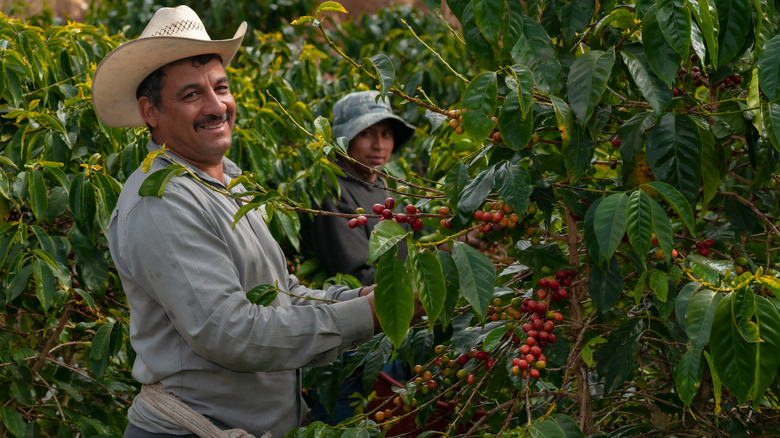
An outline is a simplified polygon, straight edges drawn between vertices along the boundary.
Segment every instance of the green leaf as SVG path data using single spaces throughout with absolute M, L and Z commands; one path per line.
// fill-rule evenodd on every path
M 472 2 L 467 2 L 460 20 L 462 28 L 462 34 L 469 51 L 477 61 L 478 65 L 486 69 L 490 68 L 493 65 L 495 56 L 494 51 L 494 45 L 487 41 L 476 23 L 474 15 L 473 6 Z
M 92 343 L 92 347 L 90 355 L 90 362 L 93 372 L 99 380 L 102 378 L 110 362 L 111 348 L 111 333 L 117 321 L 109 321 L 101 326 L 94 335 Z
M 378 77 L 380 87 L 379 91 L 381 97 L 383 100 L 391 88 L 395 80 L 395 69 L 391 59 L 386 55 L 381 53 L 368 58 L 363 58 L 364 62 L 370 63 L 375 70 Z
M 544 28 L 530 17 L 524 16 L 522 30 L 515 42 L 511 44 L 510 53 L 514 62 L 523 65 L 533 72 L 538 90 L 546 94 L 552 94 L 561 88 L 561 66 L 551 40 Z
M 777 353 L 780 349 L 780 314 L 777 308 L 767 299 L 761 296 L 756 296 L 756 313 L 762 342 L 757 344 L 757 366 L 755 370 L 755 383 L 751 395 L 754 402 L 754 407 L 757 409 L 767 389 L 775 379 L 780 365 L 780 357 Z
M 506 325 L 502 325 L 490 331 L 485 337 L 483 341 L 483 350 L 487 352 L 491 351 L 500 344 L 502 340 L 509 330 L 509 329 Z
M 604 314 L 618 302 L 623 291 L 624 282 L 620 270 L 620 265 L 614 256 L 604 270 L 599 265 L 590 270 L 588 281 L 588 292 L 592 299 L 594 304 L 600 313 Z
M 669 285 L 666 273 L 658 270 L 652 270 L 650 274 L 648 283 L 649 287 L 653 292 L 654 296 L 660 300 L 660 301 L 666 303 Z
M 180 165 L 172 165 L 158 170 L 146 177 L 139 188 L 138 194 L 141 196 L 153 196 L 161 198 L 168 182 L 175 176 L 181 176 L 186 171 Z
M 500 110 L 498 118 L 498 126 L 501 137 L 506 144 L 513 150 L 520 150 L 524 148 L 531 139 L 533 132 L 533 113 L 523 116 L 522 105 L 518 90 L 512 90 L 507 96 Z
M 334 1 L 323 1 L 318 7 L 315 14 L 317 17 L 322 12 L 332 11 L 344 13 L 348 13 L 346 9 L 339 3 Z
M 626 212 L 629 197 L 622 193 L 608 195 L 599 205 L 594 216 L 595 225 L 594 229 L 601 253 L 600 254 L 600 263 L 604 263 L 611 258 L 620 243 L 626 231 Z
M 528 429 L 531 437 L 536 438 L 585 438 L 585 436 L 574 421 L 569 416 L 562 414 L 555 414 L 550 418 L 532 423 Z
M 328 141 L 332 138 L 330 125 L 328 119 L 322 116 L 318 116 L 314 121 L 315 131 L 317 135 L 322 136 L 323 140 Z
M 389 221 L 385 220 L 378 223 L 371 232 L 368 248 L 368 263 L 372 263 L 384 254 L 395 247 L 398 242 L 402 240 L 407 233 L 399 224 L 394 221 Z
M 653 173 L 657 179 L 674 187 L 692 204 L 696 202 L 699 192 L 701 173 L 702 147 L 696 123 L 690 117 L 680 114 L 668 114 L 664 115 L 659 123 L 648 132 L 646 149 L 648 162 Z
M 684 197 L 675 188 L 670 185 L 660 181 L 655 181 L 645 184 L 657 191 L 669 204 L 672 209 L 681 219 L 693 237 L 695 235 L 693 212 L 690 205 Z M 656 226 L 655 221 L 653 226 Z
M 642 26 L 643 45 L 646 59 L 651 68 L 660 79 L 669 87 L 673 87 L 682 58 L 666 40 L 659 25 L 655 8 L 654 7 L 649 10 L 645 16 Z
M 776 150 L 780 151 L 780 104 L 775 104 L 763 103 L 761 106 L 761 117 L 764 123 L 764 126 L 767 132 L 767 137 Z
M 686 406 L 690 405 L 698 390 L 701 384 L 701 378 L 703 373 L 702 354 L 702 350 L 690 347 L 680 359 L 675 368 L 675 372 L 674 376 L 679 397 L 684 402 Z
M 494 182 L 500 198 L 516 212 L 525 212 L 530 204 L 530 198 L 533 192 L 533 188 L 529 174 L 520 166 L 507 163 L 498 169 Z
M 505 0 L 472 0 L 474 20 L 477 26 L 487 41 L 492 45 L 497 46 L 502 29 L 504 12 L 505 12 Z
M 758 282 L 771 291 L 776 295 L 780 295 L 780 281 L 776 278 L 771 276 L 765 275 L 757 277 Z
M 432 329 L 436 322 L 444 307 L 447 291 L 445 279 L 441 264 L 437 255 L 428 250 L 420 252 L 414 251 L 409 252 L 415 286 L 418 292 L 418 296 L 428 318 L 429 325 Z
M 392 342 L 395 347 L 399 348 L 402 343 L 414 314 L 414 293 L 412 287 L 412 282 L 408 272 L 401 261 L 395 256 L 397 251 L 394 246 L 391 251 L 385 252 L 379 259 L 375 278 L 377 285 L 374 291 L 376 314 L 383 331 Z
M 33 276 L 35 280 L 35 293 L 45 312 L 48 311 L 53 302 L 56 290 L 55 280 L 50 269 L 47 267 L 42 266 L 43 261 L 37 259 L 32 262 L 33 270 Z
M 701 351 L 709 341 L 711 331 L 716 309 L 723 298 L 723 294 L 718 294 L 708 289 L 702 289 L 693 295 L 687 307 L 685 314 L 685 324 L 686 332 L 693 348 L 697 350 Z
M 643 266 L 646 266 L 646 261 L 651 244 L 653 227 L 653 219 L 652 200 L 643 190 L 637 190 L 629 196 L 626 208 L 626 229 L 629 241 L 634 252 L 641 261 Z
M 532 72 L 522 65 L 517 64 L 512 66 L 509 72 L 511 76 L 507 77 L 507 85 L 510 90 L 516 90 L 519 92 L 518 97 L 519 103 L 523 117 L 527 117 L 532 109 L 533 105 L 534 77 Z
M 250 302 L 259 306 L 270 306 L 276 299 L 279 289 L 275 286 L 266 284 L 256 286 L 248 291 L 247 290 L 246 297 Z
M 714 7 L 710 9 L 710 4 L 708 0 L 689 0 L 688 5 L 697 23 L 707 47 L 708 56 L 713 65 L 718 65 L 719 52 L 718 33 L 718 12 Z
M 718 39 L 720 47 L 718 63 L 716 67 L 720 67 L 734 60 L 743 50 L 750 29 L 751 11 L 750 0 L 715 0 L 715 4 L 718 12 L 719 26 L 719 30 Z
M 687 59 L 688 57 L 691 40 L 691 17 L 690 12 L 687 8 L 687 2 L 679 0 L 658 0 L 656 13 L 658 24 L 663 36 L 670 45 L 683 59 Z
M 734 321 L 732 306 L 735 297 L 735 293 L 730 293 L 718 304 L 714 317 L 709 342 L 712 362 L 718 376 L 725 387 L 735 395 L 739 404 L 744 404 L 753 386 L 754 370 L 756 366 L 756 344 L 746 342 L 740 333 Z
M 773 102 L 777 100 L 780 95 L 780 87 L 777 85 L 780 84 L 780 35 L 774 37 L 766 43 L 759 56 L 757 62 L 759 82 L 761 86 L 761 90 L 768 101 Z
M 439 317 L 443 327 L 448 327 L 454 315 L 459 296 L 460 285 L 459 275 L 456 263 L 449 252 L 438 250 L 436 255 L 441 265 L 445 282 L 445 289 L 446 293 L 445 300 L 442 310 Z
M 568 96 L 571 107 L 578 119 L 581 126 L 586 126 L 594 110 L 606 88 L 615 60 L 615 51 L 611 49 L 605 52 L 597 50 L 587 52 L 576 59 L 571 67 L 567 82 Z
M 648 64 L 644 54 L 637 46 L 629 46 L 620 52 L 623 60 L 630 74 L 640 93 L 645 97 L 655 113 L 660 115 L 664 112 L 671 102 L 673 95 L 672 89 L 667 85 L 661 82 Z M 621 153 L 628 137 L 623 134 L 623 127 L 621 127 Z M 633 158 L 630 162 L 634 163 Z M 631 47 L 635 47 L 634 51 Z
M 641 318 L 634 318 L 623 323 L 613 331 L 607 338 L 607 343 L 600 348 L 597 355 L 596 371 L 600 377 L 604 379 L 604 394 L 608 395 L 625 381 L 638 365 L 637 358 L 639 342 L 644 331 L 644 325 Z
M 734 318 L 734 322 L 744 340 L 751 343 L 756 343 L 760 342 L 758 326 L 752 319 L 755 313 L 756 303 L 754 293 L 746 288 L 735 291 L 732 306 Z
M 486 317 L 487 309 L 493 295 L 496 274 L 492 262 L 485 255 L 467 244 L 460 242 L 455 242 L 452 255 L 458 270 L 461 295 L 467 300 L 479 318 L 484 322 Z
M 28 174 L 27 183 L 28 181 L 28 192 L 31 202 L 31 206 L 33 213 L 38 220 L 44 220 L 48 207 L 48 195 L 42 171 L 34 167 Z
M 473 139 L 480 145 L 493 130 L 496 124 L 491 118 L 496 109 L 497 103 L 497 76 L 495 72 L 484 72 L 477 75 L 468 86 L 463 98 L 463 108 L 462 119 L 466 134 Z
M 492 190 L 494 186 L 494 181 L 495 167 L 489 167 L 481 172 L 464 187 L 457 204 L 457 208 L 458 212 L 467 218 L 471 218 L 474 212 L 480 207 Z
M 27 424 L 22 416 L 19 412 L 13 410 L 6 406 L 0 406 L 0 419 L 2 419 L 3 424 L 7 430 L 17 437 L 25 437 L 26 435 Z

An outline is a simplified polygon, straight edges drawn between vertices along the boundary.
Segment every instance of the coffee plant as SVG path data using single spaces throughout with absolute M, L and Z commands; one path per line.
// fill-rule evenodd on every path
M 238 105 L 231 158 L 244 169 L 244 209 L 261 209 L 298 275 L 313 286 L 355 282 L 348 276 L 326 277 L 302 247 L 300 228 L 322 198 L 334 195 L 335 157 L 345 157 L 346 142 L 330 135 L 331 104 L 350 91 L 375 88 L 392 99 L 397 112 L 418 126 L 415 138 L 382 170 L 394 197 L 342 217 L 357 229 L 369 218 L 381 218 L 369 243 L 369 261 L 377 263 L 376 307 L 383 330 L 346 360 L 306 371 L 304 382 L 333 410 L 341 381 L 362 368 L 364 393 L 354 395 L 356 415 L 336 426 L 316 422 L 289 432 L 294 437 L 407 435 L 575 437 L 592 436 L 774 436 L 780 434 L 778 371 L 780 342 L 780 192 L 780 41 L 776 3 L 770 0 L 665 0 L 613 1 L 425 0 L 431 14 L 400 6 L 357 18 L 330 0 L 300 10 L 281 1 L 283 18 L 244 2 L 191 2 L 199 12 L 224 3 L 232 13 L 208 22 L 213 37 L 228 35 L 245 18 L 253 30 L 228 71 Z M 90 79 L 98 62 L 116 45 L 138 35 L 146 20 L 139 15 L 122 19 L 126 2 L 106 2 L 83 24 L 55 25 L 47 14 L 21 21 L 0 14 L 0 146 L 0 322 L 0 433 L 4 436 L 122 436 L 127 406 L 139 387 L 130 374 L 134 354 L 127 338 L 128 309 L 103 235 L 124 179 L 145 159 L 146 130 L 112 129 L 98 123 L 91 105 Z M 377 384 L 383 364 L 394 356 L 408 368 L 409 378 L 383 392 Z M 144 194 L 160 195 L 172 167 L 149 179 Z M 412 323 L 415 292 L 427 314 L 423 321 Z M 403 240 L 411 251 L 405 261 L 396 256 L 395 245 Z M 153 11 L 149 3 L 138 1 L 138 11 Z

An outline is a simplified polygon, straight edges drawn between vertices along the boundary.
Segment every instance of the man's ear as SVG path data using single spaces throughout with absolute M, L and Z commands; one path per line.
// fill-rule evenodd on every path
M 141 96 L 138 100 L 138 105 L 139 111 L 142 117 L 146 123 L 151 129 L 156 128 L 158 119 L 158 110 L 149 98 L 145 96 Z

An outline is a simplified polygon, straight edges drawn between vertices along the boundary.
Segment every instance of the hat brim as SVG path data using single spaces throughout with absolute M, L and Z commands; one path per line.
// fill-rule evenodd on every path
M 159 68 L 172 62 L 193 56 L 213 53 L 220 55 L 223 61 L 223 66 L 227 67 L 237 52 L 246 32 L 247 25 L 244 21 L 239 27 L 233 38 L 225 40 L 205 40 L 177 37 L 159 37 L 141 38 L 124 43 L 109 53 L 98 65 L 92 80 L 92 93 L 93 105 L 100 120 L 105 124 L 112 127 L 142 127 L 146 125 L 139 111 L 136 96 L 137 87 L 150 74 Z
M 415 130 L 413 126 L 397 115 L 386 113 L 371 113 L 365 114 L 351 120 L 350 122 L 339 127 L 334 127 L 332 130 L 334 137 L 346 137 L 349 142 L 359 133 L 365 129 L 375 124 L 385 120 L 389 120 L 393 121 L 394 143 L 393 153 L 412 139 Z

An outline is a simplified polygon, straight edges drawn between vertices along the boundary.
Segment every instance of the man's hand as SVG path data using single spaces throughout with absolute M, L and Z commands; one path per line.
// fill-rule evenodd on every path
M 366 297 L 369 302 L 371 308 L 375 331 L 377 332 L 381 331 L 381 326 L 377 317 L 374 302 L 374 291 L 376 284 L 364 287 L 359 291 L 359 296 Z M 414 294 L 414 315 L 411 324 L 417 323 L 425 313 L 418 296 L 418 293 L 415 289 Z

